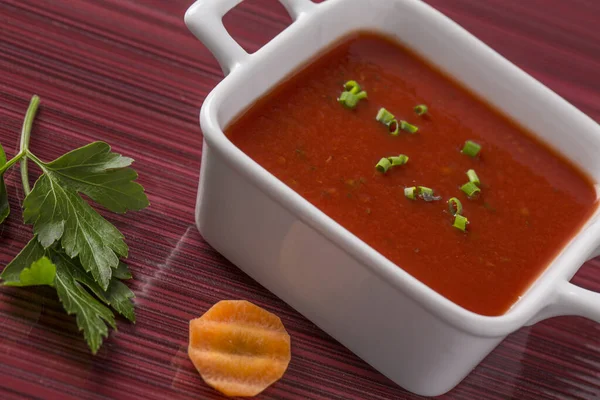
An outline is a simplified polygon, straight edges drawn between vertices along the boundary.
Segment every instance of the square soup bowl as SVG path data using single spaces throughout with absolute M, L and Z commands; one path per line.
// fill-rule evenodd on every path
M 600 181 L 600 127 L 566 101 L 505 59 L 438 11 L 417 0 L 331 0 L 318 4 L 305 0 L 280 0 L 293 19 L 293 24 L 254 54 L 247 54 L 223 27 L 222 16 L 242 0 L 198 0 L 185 14 L 186 25 L 216 57 L 226 76 L 206 98 L 200 113 L 200 123 L 204 136 L 196 214 L 197 227 L 207 242 L 241 269 L 397 384 L 414 393 L 429 396 L 441 395 L 455 386 L 510 333 L 544 319 L 561 315 L 578 315 L 600 322 L 600 295 L 573 285 L 568 282 L 584 262 L 600 253 L 600 222 L 597 210 L 558 254 L 545 271 L 514 306 L 505 315 L 490 317 L 473 313 L 448 300 L 414 278 L 342 227 L 264 169 L 233 145 L 222 131 L 237 116 L 293 72 L 349 33 L 366 30 L 386 34 L 415 51 L 505 114 L 538 136 L 581 168 L 596 182 Z

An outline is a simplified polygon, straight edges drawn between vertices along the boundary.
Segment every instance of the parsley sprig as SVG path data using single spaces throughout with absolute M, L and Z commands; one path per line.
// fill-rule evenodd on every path
M 69 152 L 51 162 L 44 162 L 30 151 L 29 144 L 32 126 L 40 101 L 39 97 L 33 96 L 26 114 L 22 130 L 19 153 L 8 161 L 0 144 L 0 224 L 8 217 L 10 210 L 4 177 L 4 173 L 13 166 L 20 163 L 22 185 L 26 196 L 23 202 L 24 223 L 33 225 L 33 238 L 4 269 L 0 276 L 5 286 L 29 286 L 46 285 L 54 287 L 67 313 L 75 314 L 77 323 L 93 353 L 97 352 L 108 333 L 108 325 L 116 329 L 114 310 L 129 320 L 135 322 L 133 302 L 134 293 L 121 281 L 131 278 L 128 268 L 120 259 L 128 256 L 128 248 L 120 231 L 90 206 L 80 195 L 83 194 L 109 210 L 118 213 L 144 209 L 149 203 L 142 186 L 134 182 L 138 175 L 130 166 L 133 160 L 112 152 L 109 145 L 103 142 L 95 142 Z M 33 188 L 29 186 L 28 160 L 34 162 L 42 171 Z

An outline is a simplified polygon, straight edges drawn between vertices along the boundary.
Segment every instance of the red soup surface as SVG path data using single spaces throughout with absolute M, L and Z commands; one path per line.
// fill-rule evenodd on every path
M 360 33 L 347 38 L 306 66 L 257 102 L 226 129 L 228 138 L 245 153 L 326 214 L 406 271 L 442 295 L 469 310 L 484 315 L 502 315 L 512 306 L 592 213 L 596 205 L 596 194 L 592 181 L 572 164 L 409 50 L 386 38 L 374 34 Z M 396 136 L 389 134 L 386 126 L 375 120 L 381 106 L 420 129 L 414 134 L 402 131 Z M 369 96 L 352 109 L 343 106 L 337 101 L 347 80 L 356 80 Z M 460 200 L 469 223 L 465 232 L 453 227 L 454 220 L 446 202 L 454 196 Z M 405 198 L 404 188 L 419 185 L 432 188 L 442 199 L 433 201 Z M 480 180 L 481 195 L 470 200 L 459 188 L 469 180 L 465 172 L 474 168 Z M 381 157 L 408 155 L 409 162 L 380 173 L 375 167 Z M 472 140 L 482 146 L 476 158 L 460 153 L 466 140 Z M 420 117 L 412 109 L 421 103 L 428 106 L 428 113 Z

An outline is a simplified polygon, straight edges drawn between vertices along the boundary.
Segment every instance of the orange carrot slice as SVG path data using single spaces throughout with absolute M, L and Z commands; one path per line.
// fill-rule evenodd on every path
M 290 338 L 279 317 L 247 301 L 239 300 L 225 300 L 217 303 L 199 318 L 190 321 L 190 333 L 188 355 L 203 379 L 208 385 L 228 396 L 255 396 L 282 377 L 291 359 Z

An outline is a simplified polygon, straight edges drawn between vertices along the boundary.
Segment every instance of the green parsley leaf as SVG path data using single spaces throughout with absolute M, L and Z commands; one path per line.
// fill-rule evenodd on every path
M 133 292 L 114 275 L 111 280 L 107 290 L 102 289 L 83 268 L 77 258 L 71 258 L 61 251 L 52 250 L 53 258 L 63 266 L 68 266 L 73 277 L 88 288 L 96 296 L 107 305 L 111 306 L 117 311 L 131 321 L 135 323 L 133 304 L 130 300 L 134 298 Z M 131 276 L 125 263 L 120 263 L 118 270 L 118 275 L 127 276 Z
M 119 256 L 126 257 L 128 253 L 128 249 L 123 239 L 123 235 L 110 223 L 99 214 L 75 192 L 50 175 L 44 174 L 36 182 L 32 191 L 25 199 L 23 216 L 26 223 L 32 223 L 36 234 L 42 245 L 47 248 L 60 239 L 63 248 L 70 257 L 79 257 L 85 270 L 90 272 L 103 289 L 107 289 L 112 273 L 112 269 L 117 267 L 119 263 Z
M 125 263 L 121 262 L 120 262 L 116 269 L 112 272 L 113 277 L 119 279 L 123 280 L 127 280 L 132 278 L 132 275 L 128 268 L 128 267 Z
M 44 164 L 44 172 L 54 180 L 57 180 L 74 191 L 84 193 L 98 203 L 114 212 L 123 213 L 129 210 L 141 210 L 150 204 L 141 186 L 133 180 L 137 179 L 137 174 L 133 169 L 128 167 L 134 160 L 112 152 L 110 146 L 103 142 L 95 142 L 72 151 L 49 163 Z
M 4 282 L 3 284 L 19 282 L 21 274 L 25 269 L 30 267 L 34 263 L 46 255 L 46 252 L 35 236 L 29 242 L 21 251 L 4 269 L 0 275 L 0 277 Z
M 103 290 L 83 268 L 78 258 L 71 258 L 61 249 L 55 246 L 45 250 L 35 236 L 6 267 L 0 276 L 5 286 L 28 286 L 21 284 L 26 282 L 23 277 L 33 271 L 37 271 L 46 268 L 48 263 L 53 266 L 55 275 L 50 282 L 54 282 L 60 299 L 68 312 L 78 314 L 77 324 L 84 333 L 90 347 L 94 352 L 98 349 L 104 337 L 109 333 L 106 323 L 114 327 L 114 317 L 111 311 L 97 300 L 98 299 L 108 306 L 112 307 L 130 321 L 135 322 L 135 315 L 132 301 L 134 294 L 120 279 L 128 279 L 132 277 L 125 263 L 121 262 L 115 271 L 107 290 Z
M 3 174 L 1 174 L 0 177 L 0 224 L 7 218 L 10 212 L 10 207 L 9 205 L 7 192 Z M 3 148 L 0 144 L 0 168 L 6 165 L 7 161 L 5 153 Z
M 135 322 L 134 308 L 132 301 L 134 293 L 115 276 L 111 280 L 108 288 L 105 292 L 82 267 L 78 258 L 70 258 L 58 245 L 45 250 L 35 236 L 4 270 L 0 276 L 5 286 L 26 286 L 23 277 L 34 271 L 47 268 L 47 264 L 54 266 L 54 286 L 65 309 L 70 314 L 76 314 L 76 319 L 79 329 L 83 331 L 85 339 L 93 353 L 97 352 L 103 340 L 108 334 L 108 325 L 116 329 L 114 314 L 107 306 L 111 306 L 130 321 Z M 119 276 L 131 276 L 124 263 L 120 263 L 116 271 Z
M 134 306 L 132 300 L 135 296 L 133 292 L 124 283 L 117 279 L 112 279 L 108 288 L 103 297 L 99 296 L 104 302 L 108 304 L 120 314 L 130 321 L 135 323 L 136 319 L 135 317 Z
M 134 296 L 130 289 L 116 278 L 112 278 L 108 288 L 105 292 L 83 268 L 76 258 L 71 258 L 59 249 L 51 249 L 52 258 L 57 265 L 56 282 L 56 287 L 58 295 L 66 311 L 70 314 L 75 314 L 78 327 L 83 330 L 84 336 L 92 352 L 96 353 L 102 342 L 103 338 L 108 336 L 107 324 L 116 329 L 113 312 L 106 306 L 110 306 L 134 323 L 135 321 L 133 304 L 131 300 Z M 89 291 L 107 305 L 105 306 L 93 297 Z
M 111 310 L 93 297 L 81 284 L 87 274 L 81 273 L 77 265 L 68 256 L 64 255 L 56 257 L 55 261 L 57 266 L 55 286 L 57 291 L 58 296 L 68 314 L 75 314 L 78 327 L 82 331 L 90 349 L 95 354 L 101 345 L 103 338 L 108 337 L 108 329 L 107 324 L 116 329 L 115 317 Z
M 5 286 L 53 285 L 67 313 L 75 314 L 77 323 L 93 353 L 97 352 L 108 332 L 108 326 L 116 327 L 115 318 L 111 307 L 131 321 L 135 322 L 133 299 L 135 294 L 120 280 L 132 278 L 128 268 L 119 258 L 128 256 L 128 248 L 121 233 L 89 205 L 81 196 L 85 195 L 111 211 L 121 213 L 131 210 L 139 210 L 150 204 L 142 188 L 136 181 L 137 173 L 129 167 L 134 160 L 112 152 L 108 143 L 95 142 L 70 152 L 49 163 L 44 162 L 31 152 L 29 145 L 33 123 L 40 101 L 39 97 L 33 95 L 22 127 L 19 151 L 13 158 L 7 161 L 4 151 L 0 145 L 0 224 L 8 215 L 10 210 L 3 177 L 4 172 L 20 162 L 23 190 L 26 195 L 23 205 L 23 216 L 26 223 L 33 224 L 34 236 L 15 258 L 6 266 L 0 275 Z M 30 188 L 27 160 L 34 161 L 43 172 L 32 189 Z
M 13 281 L 5 282 L 4 286 L 30 286 L 45 285 L 54 286 L 54 282 L 56 274 L 56 267 L 48 257 L 45 256 L 32 263 L 29 268 L 25 268 L 21 271 L 18 282 Z

